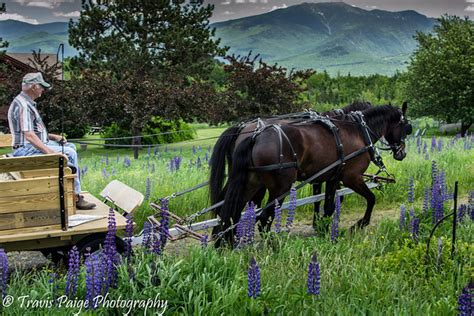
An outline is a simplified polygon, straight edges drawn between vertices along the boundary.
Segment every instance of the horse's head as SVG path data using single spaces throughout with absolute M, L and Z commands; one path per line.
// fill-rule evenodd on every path
M 406 137 L 412 133 L 412 126 L 407 118 L 406 119 L 407 102 L 404 102 L 402 106 L 402 111 L 399 110 L 399 120 L 390 124 L 385 135 L 385 138 L 389 144 L 392 151 L 393 155 L 396 160 L 403 160 L 406 156 L 405 145 L 405 141 Z

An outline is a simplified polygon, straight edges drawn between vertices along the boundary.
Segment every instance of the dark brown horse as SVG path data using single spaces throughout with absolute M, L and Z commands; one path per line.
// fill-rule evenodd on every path
M 229 128 L 220 136 L 214 147 L 211 162 L 210 188 L 211 204 L 215 204 L 223 200 L 226 192 L 226 186 L 223 188 L 226 164 L 230 174 L 232 163 L 232 157 L 235 147 L 235 142 L 239 136 L 250 137 L 257 126 L 256 120 L 252 120 Z M 350 113 L 354 111 L 362 111 L 373 107 L 369 102 L 354 102 L 342 108 L 322 113 L 323 116 L 334 117 L 338 115 Z M 339 183 L 334 183 L 334 181 L 327 181 L 325 195 L 325 214 L 333 213 L 334 207 L 335 190 L 339 187 Z M 267 118 L 262 121 L 266 124 L 290 124 L 296 121 L 300 121 L 306 116 L 308 112 L 287 115 L 285 116 Z M 251 199 L 259 208 L 266 192 L 264 188 L 258 192 Z M 313 182 L 313 194 L 321 194 L 322 182 Z M 320 210 L 320 201 L 314 203 L 314 209 L 313 224 L 315 223 Z
M 235 143 L 236 149 L 230 158 L 232 163 L 224 199 L 224 205 L 219 211 L 221 222 L 220 230 L 225 231 L 240 220 L 241 212 L 245 204 L 263 190 L 269 190 L 269 201 L 273 201 L 290 190 L 294 181 L 303 181 L 340 159 L 333 134 L 324 126 L 307 121 L 291 124 L 282 124 L 281 129 L 289 140 L 284 142 L 274 128 L 265 128 L 250 137 L 245 134 L 240 134 Z M 345 157 L 358 154 L 344 163 L 342 168 L 334 168 L 320 176 L 316 181 L 321 182 L 331 180 L 335 183 L 339 181 L 366 199 L 367 207 L 363 218 L 358 221 L 356 226 L 362 228 L 369 224 L 371 215 L 375 202 L 375 197 L 364 181 L 363 174 L 367 169 L 372 158 L 373 143 L 384 137 L 392 150 L 395 159 L 402 160 L 406 156 L 404 138 L 411 133 L 411 126 L 405 117 L 407 106 L 405 102 L 401 110 L 389 105 L 376 107 L 363 111 L 361 115 L 341 115 L 332 120 L 337 127 Z M 273 208 L 265 208 L 258 218 L 264 230 L 268 230 L 273 220 Z M 268 166 L 280 165 L 289 167 L 269 171 Z M 230 243 L 233 238 L 233 231 L 229 230 L 225 235 Z

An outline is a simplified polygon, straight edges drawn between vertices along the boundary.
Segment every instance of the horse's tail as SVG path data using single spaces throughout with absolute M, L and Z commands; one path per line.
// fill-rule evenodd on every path
M 231 171 L 228 178 L 227 187 L 227 191 L 225 195 L 225 201 L 220 213 L 221 219 L 225 225 L 236 212 L 240 212 L 245 203 L 244 198 L 245 190 L 247 187 L 248 174 L 252 158 L 252 150 L 254 143 L 253 137 L 248 137 L 241 142 L 236 149 L 233 156 L 234 157 Z
M 210 162 L 211 168 L 209 187 L 211 200 L 211 204 L 214 204 L 218 202 L 222 199 L 222 194 L 221 194 L 225 176 L 226 158 L 229 168 L 232 164 L 232 154 L 235 142 L 240 133 L 240 127 L 236 126 L 233 126 L 224 131 L 214 146 Z

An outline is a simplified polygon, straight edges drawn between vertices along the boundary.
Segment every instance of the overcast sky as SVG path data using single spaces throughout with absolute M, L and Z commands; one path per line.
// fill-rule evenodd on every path
M 6 2 L 7 14 L 0 15 L 0 20 L 13 19 L 35 24 L 52 22 L 57 21 L 67 21 L 71 18 L 76 18 L 80 15 L 81 0 L 51 0 L 47 1 L 25 0 L 0 0 L 0 2 Z M 474 0 L 364 0 L 347 0 L 343 2 L 368 10 L 377 9 L 392 11 L 415 10 L 430 17 L 437 17 L 445 13 L 461 16 L 469 16 L 472 20 L 474 17 Z M 212 19 L 213 22 L 239 18 L 245 16 L 259 14 L 305 2 L 335 2 L 328 0 L 323 1 L 297 0 L 205 0 L 205 3 L 211 3 L 215 5 L 214 15 Z

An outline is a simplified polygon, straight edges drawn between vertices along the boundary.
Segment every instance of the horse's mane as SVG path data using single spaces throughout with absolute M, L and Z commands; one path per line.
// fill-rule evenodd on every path
M 362 111 L 367 124 L 371 127 L 373 131 L 379 135 L 382 133 L 382 128 L 385 122 L 396 122 L 400 120 L 401 114 L 399 109 L 391 105 L 382 105 L 380 106 L 376 106 Z
M 353 111 L 362 111 L 372 108 L 372 104 L 370 102 L 362 101 L 356 101 L 340 109 L 344 111 L 344 113 L 349 113 Z

